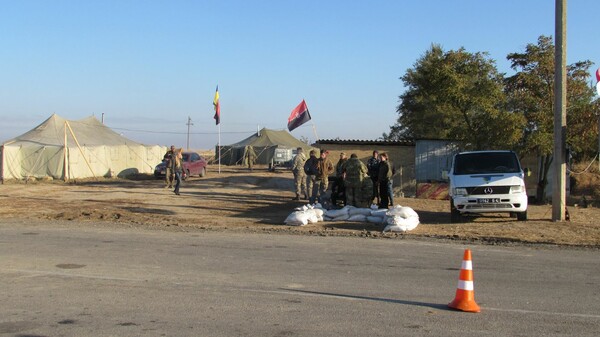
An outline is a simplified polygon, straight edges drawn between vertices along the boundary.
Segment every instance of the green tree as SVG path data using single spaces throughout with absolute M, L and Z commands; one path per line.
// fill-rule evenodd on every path
M 507 97 L 507 106 L 509 111 L 523 115 L 526 120 L 523 135 L 518 147 L 521 155 L 532 153 L 542 157 L 537 192 L 537 200 L 543 200 L 548 182 L 548 171 L 551 165 L 554 146 L 554 47 L 551 37 L 540 36 L 536 44 L 528 44 L 523 53 L 511 53 L 507 57 L 515 74 L 505 79 L 505 90 Z M 588 84 L 591 61 L 583 61 L 567 66 L 567 144 L 579 158 L 594 154 L 597 142 L 593 140 L 598 138 L 596 118 L 594 115 L 598 113 L 598 104 L 593 101 L 594 93 L 592 87 Z
M 400 97 L 400 103 L 397 108 L 399 116 L 395 125 L 391 126 L 389 134 L 382 134 L 385 140 L 394 140 L 405 138 L 447 139 L 460 141 L 468 148 L 479 149 L 512 148 L 521 138 L 523 121 L 522 115 L 504 112 L 505 98 L 503 91 L 503 75 L 498 73 L 494 61 L 489 59 L 486 53 L 469 53 L 462 48 L 457 51 L 444 52 L 440 45 L 433 45 L 401 78 L 407 89 Z

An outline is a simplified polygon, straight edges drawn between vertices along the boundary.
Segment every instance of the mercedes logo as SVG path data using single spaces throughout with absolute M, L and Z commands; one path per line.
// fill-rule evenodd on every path
M 487 194 L 491 194 L 493 193 L 493 189 L 490 187 L 488 187 L 484 189 L 484 193 Z

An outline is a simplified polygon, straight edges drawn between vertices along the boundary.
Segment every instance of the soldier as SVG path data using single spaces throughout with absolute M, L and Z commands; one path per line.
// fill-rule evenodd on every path
M 248 168 L 251 172 L 253 169 L 253 165 L 256 159 L 256 154 L 253 148 L 253 146 L 249 145 L 245 147 L 244 160 L 247 165 Z
M 183 149 L 181 148 L 174 151 L 173 157 L 171 161 L 171 169 L 174 175 L 174 178 L 176 182 L 174 190 L 175 195 L 180 195 L 179 189 L 181 184 L 183 171 L 182 162 L 182 153 Z
M 363 181 L 367 174 L 367 166 L 358 159 L 357 155 L 353 153 L 350 158 L 344 163 L 342 168 L 344 176 L 345 181 L 346 199 L 346 204 L 352 206 L 359 207 L 359 204 L 363 198 L 360 194 L 361 187 L 363 183 Z
M 163 162 L 165 162 L 165 188 L 171 188 L 173 187 L 173 183 L 174 173 L 172 170 L 172 162 L 175 148 L 174 145 L 171 145 L 169 150 L 166 153 L 163 158 Z
M 379 208 L 385 208 L 392 207 L 394 202 L 393 197 L 393 188 L 392 184 L 393 180 L 393 165 L 388 159 L 388 154 L 384 152 L 380 154 L 381 160 L 379 166 L 378 178 L 379 190 L 380 201 Z
M 315 178 L 316 182 L 313 186 L 312 194 L 311 199 L 311 203 L 317 202 L 322 203 L 328 188 L 328 182 L 329 176 L 335 171 L 334 167 L 332 163 L 327 157 L 329 152 L 321 148 L 320 157 L 317 161 L 318 172 Z
M 335 170 L 335 177 L 332 183 L 331 194 L 331 200 L 333 205 L 337 204 L 338 199 L 341 199 L 342 203 L 346 206 L 346 202 L 343 172 L 342 168 L 344 164 L 348 159 L 345 153 L 341 151 L 340 158 L 336 165 Z
M 298 147 L 296 156 L 294 158 L 292 166 L 292 170 L 294 177 L 295 192 L 296 194 L 292 200 L 300 200 L 300 195 L 304 195 L 304 199 L 308 199 L 308 193 L 306 187 L 306 175 L 304 171 L 304 165 L 306 158 L 301 147 Z
M 373 188 L 371 200 L 372 204 L 376 198 L 378 205 L 380 200 L 379 197 L 378 174 L 379 172 L 379 162 L 380 164 L 379 154 L 376 149 L 373 153 L 372 157 L 368 160 L 367 164 L 368 174 L 370 177 L 372 182 Z
M 315 185 L 318 186 L 318 181 L 317 183 L 316 177 L 318 173 L 318 169 L 317 165 L 318 161 L 315 150 L 311 150 L 309 153 L 309 158 L 304 164 L 304 171 L 306 175 L 306 190 L 308 195 L 312 197 L 308 198 L 310 203 L 314 203 L 312 196 L 313 190 Z

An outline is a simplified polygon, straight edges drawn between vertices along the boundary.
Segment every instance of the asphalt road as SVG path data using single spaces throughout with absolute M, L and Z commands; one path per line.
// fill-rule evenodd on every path
M 420 241 L 289 235 L 244 234 L 223 232 L 180 232 L 125 228 L 105 228 L 106 224 L 63 222 L 8 222 L 4 219 L 0 226 L 0 335 L 25 337 L 46 336 L 345 336 L 597 336 L 600 329 L 600 253 L 596 250 L 579 250 L 552 248 L 474 246 Z M 447 304 L 454 299 L 464 248 L 472 249 L 476 299 L 482 313 L 465 313 L 448 309 Z

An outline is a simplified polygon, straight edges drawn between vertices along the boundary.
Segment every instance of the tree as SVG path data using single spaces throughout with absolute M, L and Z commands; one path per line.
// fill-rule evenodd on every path
M 518 146 L 521 155 L 531 153 L 541 156 L 540 175 L 537 191 L 537 200 L 544 200 L 545 192 L 548 181 L 548 171 L 551 165 L 554 146 L 554 46 L 551 37 L 540 36 L 536 44 L 528 44 L 523 53 L 511 53 L 507 57 L 516 73 L 505 80 L 505 92 L 507 96 L 507 107 L 511 112 L 523 115 L 526 121 L 522 138 Z M 567 146 L 580 157 L 594 154 L 597 135 L 596 124 L 594 115 L 598 110 L 598 104 L 593 102 L 594 93 L 592 87 L 588 84 L 591 61 L 583 61 L 567 66 Z
M 382 134 L 385 140 L 396 140 L 402 138 L 414 138 L 447 139 L 461 141 L 469 148 L 479 149 L 510 148 L 520 140 L 523 120 L 521 115 L 503 111 L 505 100 L 503 89 L 503 77 L 498 72 L 493 61 L 488 58 L 486 53 L 468 53 L 462 48 L 457 51 L 444 52 L 439 45 L 433 45 L 401 79 L 408 89 L 399 97 L 401 102 L 397 108 L 399 116 L 396 124 L 391 126 L 389 134 Z

